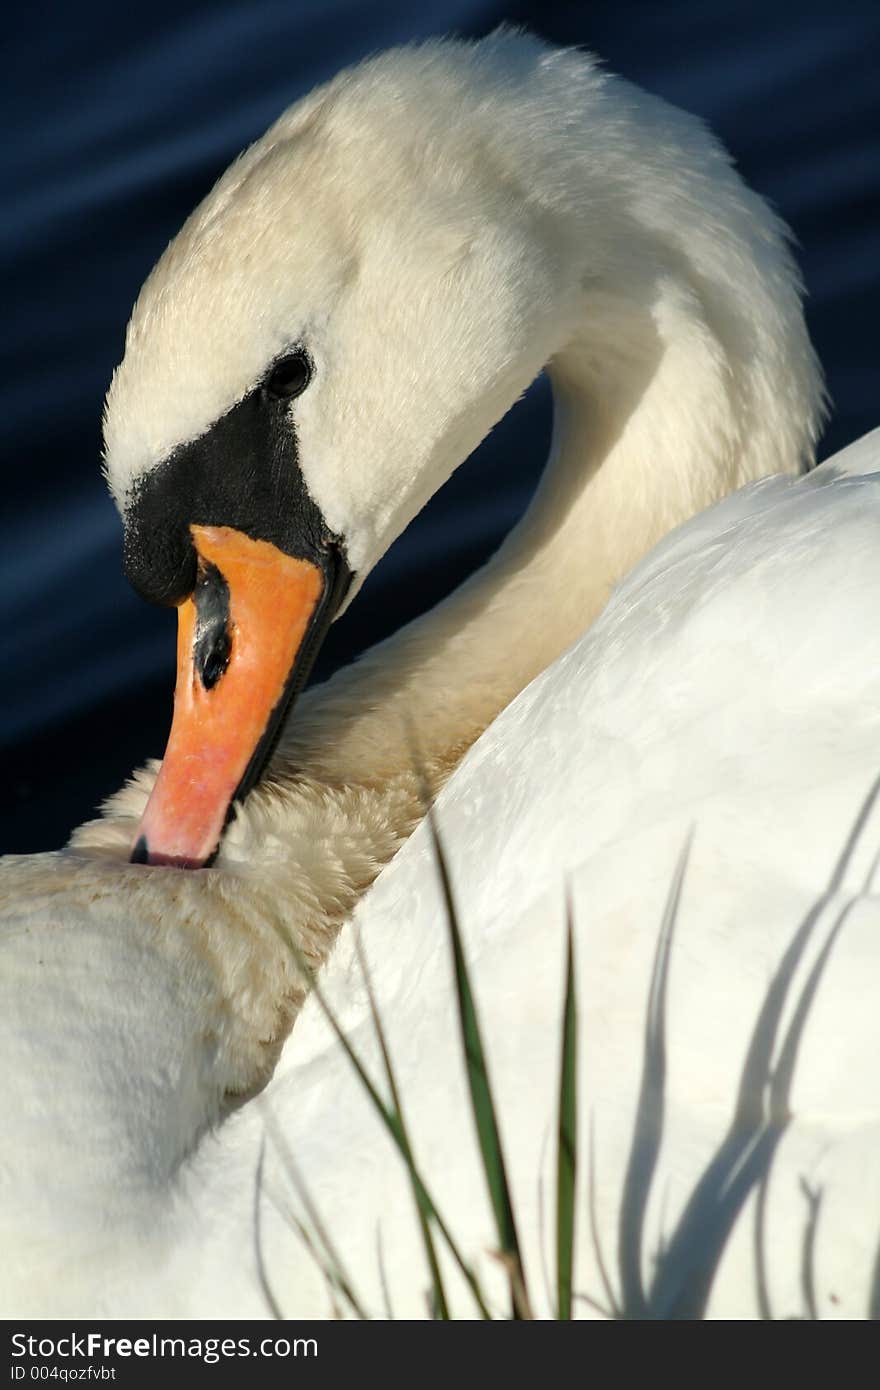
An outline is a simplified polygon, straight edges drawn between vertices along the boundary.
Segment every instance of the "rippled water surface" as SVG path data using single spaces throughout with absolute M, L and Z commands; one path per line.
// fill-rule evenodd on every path
M 148 609 L 129 592 L 120 572 L 120 527 L 99 475 L 101 402 L 137 288 L 169 238 L 236 152 L 313 84 L 374 49 L 436 33 L 483 34 L 503 19 L 527 24 L 551 40 L 591 46 L 617 71 L 707 119 L 731 148 L 748 180 L 771 199 L 796 232 L 809 298 L 809 319 L 836 408 L 822 450 L 829 453 L 880 422 L 877 342 L 880 323 L 880 125 L 877 72 L 880 55 L 880 4 L 626 3 L 356 3 L 352 0 L 265 0 L 123 6 L 83 2 L 20 6 L 7 24 L 7 134 L 0 157 L 5 195 L 0 223 L 5 332 L 0 341 L 4 463 L 0 587 L 3 635 L 3 850 L 54 847 L 143 756 L 161 754 L 170 714 L 174 643 L 174 616 Z M 540 383 L 396 545 L 327 643 L 323 673 L 437 598 L 493 548 L 527 501 L 546 449 L 550 415 L 546 389 Z

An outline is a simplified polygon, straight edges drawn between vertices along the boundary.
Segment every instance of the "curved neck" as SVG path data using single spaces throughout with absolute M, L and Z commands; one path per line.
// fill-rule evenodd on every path
M 803 322 L 797 274 L 786 251 L 784 231 L 697 123 L 657 101 L 596 73 L 578 57 L 548 64 L 539 55 L 510 97 L 507 75 L 488 104 L 481 79 L 464 101 L 449 160 L 473 174 L 477 234 L 469 251 L 485 273 L 475 281 L 474 336 L 482 342 L 480 311 L 496 325 L 490 346 L 470 375 L 485 382 L 486 398 L 456 397 L 411 490 L 412 510 L 436 488 L 546 364 L 556 399 L 551 457 L 531 507 L 492 561 L 447 600 L 299 702 L 269 770 L 226 833 L 218 864 L 267 865 L 273 874 L 302 872 L 306 901 L 330 902 L 335 923 L 407 836 L 422 811 L 414 758 L 436 789 L 495 715 L 597 618 L 617 581 L 669 530 L 747 480 L 808 462 L 821 406 L 821 382 Z M 147 780 L 113 804 L 118 815 L 141 811 Z M 468 128 L 479 135 L 477 163 L 459 139 Z M 89 831 L 76 842 L 93 845 L 100 837 Z
M 742 359 L 701 296 L 674 274 L 656 277 L 652 296 L 634 282 L 625 293 L 587 292 L 583 303 L 584 332 L 575 335 L 547 366 L 555 397 L 551 453 L 535 496 L 524 518 L 489 562 L 446 600 L 310 695 L 297 711 L 280 753 L 279 772 L 336 782 L 377 784 L 412 763 L 414 750 L 437 787 L 471 743 L 510 700 L 597 619 L 618 580 L 668 531 L 745 481 L 773 471 L 796 471 L 808 456 L 813 412 L 808 398 L 800 419 L 778 407 L 772 396 L 792 393 L 783 358 L 771 374 L 765 361 Z

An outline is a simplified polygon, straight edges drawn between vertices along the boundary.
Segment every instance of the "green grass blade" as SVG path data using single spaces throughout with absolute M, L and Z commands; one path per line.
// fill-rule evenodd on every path
M 322 1220 L 283 1136 L 278 1128 L 271 1111 L 264 1104 L 263 1108 L 265 1121 L 286 1172 L 296 1190 L 314 1232 L 323 1250 L 323 1255 L 319 1253 L 314 1241 L 309 1238 L 303 1224 L 294 1217 L 294 1221 L 312 1254 L 316 1257 L 324 1275 L 346 1300 L 358 1318 L 365 1321 L 368 1317 L 362 1305 L 354 1292 L 352 1283 L 345 1271 L 344 1265 Z
M 356 950 L 367 993 L 374 1028 L 379 1044 L 392 1101 L 391 1110 L 400 1136 L 399 1146 L 403 1155 L 413 1194 L 432 1283 L 432 1308 L 435 1319 L 446 1320 L 450 1318 L 448 1303 L 430 1225 L 433 1208 L 426 1197 L 424 1185 L 419 1178 L 405 1122 L 398 1088 L 366 961 L 359 936 L 356 936 Z
M 303 1222 L 291 1210 L 283 1209 L 281 1214 L 294 1228 L 303 1244 L 319 1268 L 324 1278 L 329 1300 L 333 1311 L 333 1320 L 343 1320 L 343 1312 L 337 1296 L 339 1289 L 337 1278 L 331 1266 Z
M 394 1320 L 394 1315 L 385 1265 L 380 1228 L 377 1223 L 376 1236 L 376 1249 L 381 1288 L 386 1320 Z
M 608 1308 L 604 1309 L 595 1299 L 589 1298 L 590 1303 L 614 1319 L 622 1319 L 623 1313 L 613 1290 L 599 1235 L 596 1199 L 596 1185 L 595 1140 L 593 1118 L 591 1114 L 589 1129 L 588 1180 L 588 1208 L 591 1236 L 598 1270 L 608 1304 Z
M 254 1243 L 258 1277 L 263 1295 L 274 1319 L 280 1321 L 284 1321 L 284 1316 L 272 1290 L 263 1258 L 261 1212 L 260 1200 L 262 1195 L 265 1154 L 265 1133 L 262 1133 L 254 1191 L 253 1220 Z
M 467 1283 L 475 1300 L 482 1319 L 491 1319 L 491 1314 L 475 1274 L 466 1262 L 439 1211 L 421 1175 L 408 1157 L 408 1142 L 400 1115 L 385 1102 L 372 1081 L 341 1027 L 317 982 L 310 966 L 296 946 L 291 943 L 291 948 L 298 968 L 303 975 L 334 1034 L 340 1043 L 379 1116 L 384 1123 L 408 1167 L 417 1188 L 419 1206 L 424 1206 L 437 1226 L 451 1254 Z
M 560 1074 L 557 1167 L 557 1315 L 560 1320 L 571 1320 L 575 1216 L 575 1193 L 577 1166 L 577 1128 L 576 1073 L 577 1023 L 573 952 L 573 930 L 571 897 L 567 901 L 567 951 L 565 997 L 563 1016 Z
M 531 1317 L 527 1288 L 496 1114 L 474 1000 L 466 964 L 456 908 L 447 866 L 432 809 L 427 817 L 445 904 L 453 955 L 460 1025 L 473 1112 L 481 1154 L 500 1245 L 499 1255 L 510 1276 L 514 1317 Z

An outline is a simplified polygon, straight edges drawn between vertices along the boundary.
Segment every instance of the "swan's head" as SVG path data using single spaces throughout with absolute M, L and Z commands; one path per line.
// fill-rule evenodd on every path
M 145 599 L 179 608 L 178 670 L 174 722 L 163 768 L 140 828 L 135 858 L 193 866 L 210 861 L 231 808 L 258 777 L 292 696 L 303 682 L 326 627 L 401 530 L 538 373 L 557 342 L 565 262 L 542 209 L 525 201 L 514 172 L 499 165 L 495 151 L 449 117 L 457 98 L 455 67 L 441 47 L 385 57 L 340 79 L 294 108 L 230 169 L 164 254 L 143 288 L 129 325 L 125 355 L 109 389 L 105 415 L 106 474 L 124 520 L 126 574 Z

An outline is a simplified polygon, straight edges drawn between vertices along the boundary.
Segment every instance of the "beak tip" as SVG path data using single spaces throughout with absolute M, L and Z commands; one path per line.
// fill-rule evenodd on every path
M 150 862 L 148 842 L 145 835 L 140 835 L 136 841 L 130 856 L 130 862 L 134 864 L 149 864 Z
M 332 613 L 336 569 L 328 562 L 296 557 L 229 527 L 190 527 L 200 564 L 198 589 L 178 609 L 178 671 L 172 727 L 162 765 L 134 836 L 129 860 L 134 864 L 194 870 L 212 866 L 233 804 L 246 795 L 271 752 L 283 720 L 310 667 L 316 646 Z
M 216 856 L 217 851 L 207 859 L 197 859 L 185 856 L 150 851 L 146 835 L 141 834 L 136 841 L 132 850 L 129 862 L 133 864 L 141 864 L 151 866 L 166 866 L 190 870 L 200 869 L 208 866 Z

